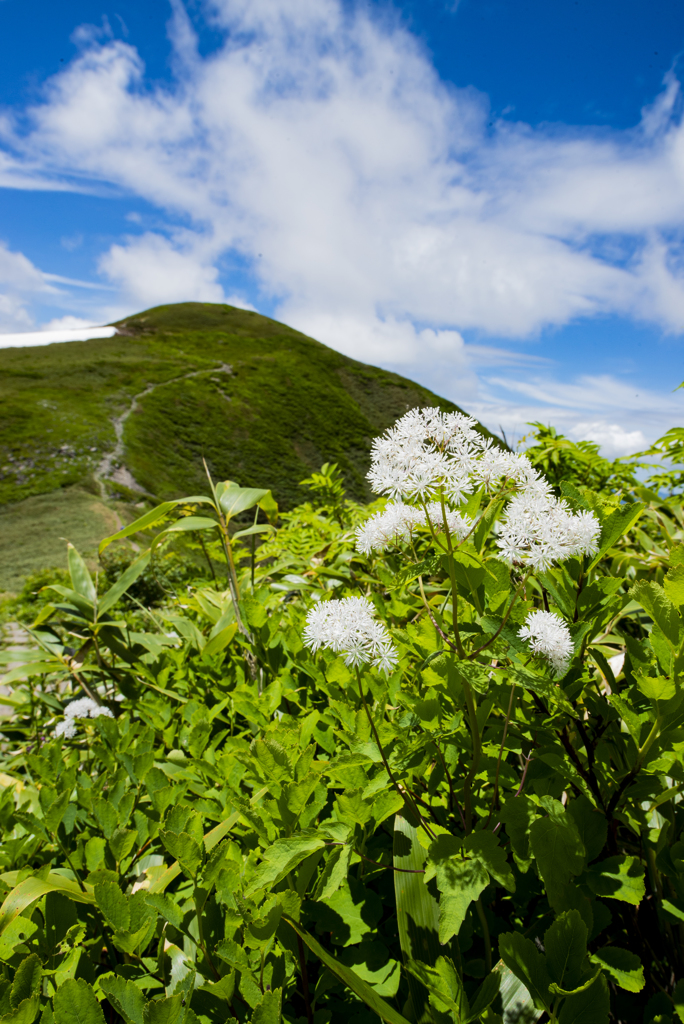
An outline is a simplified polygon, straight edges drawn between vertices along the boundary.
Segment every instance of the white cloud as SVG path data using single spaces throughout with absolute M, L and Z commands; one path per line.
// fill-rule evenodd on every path
M 222 287 L 217 283 L 218 273 L 217 269 L 192 250 L 180 250 L 167 239 L 157 234 L 147 233 L 138 238 L 128 239 L 124 245 L 115 244 L 100 258 L 99 267 L 104 275 L 119 286 L 122 299 L 137 307 L 141 305 L 151 306 L 182 301 L 226 302 Z
M 21 253 L 10 250 L 4 243 L 0 242 L 0 330 L 26 330 L 32 326 L 33 320 L 26 307 L 32 298 L 55 292 L 55 288 L 47 282 L 44 274 L 25 256 Z
M 374 19 L 360 7 L 352 10 L 337 0 L 214 0 L 211 17 L 226 39 L 216 52 L 203 58 L 180 0 L 173 0 L 169 35 L 174 48 L 174 83 L 150 84 L 139 54 L 128 43 L 81 33 L 82 54 L 46 84 L 43 102 L 0 124 L 8 153 L 0 161 L 0 181 L 11 186 L 127 192 L 148 201 L 167 216 L 167 228 L 120 240 L 100 257 L 99 270 L 118 290 L 117 310 L 183 300 L 225 301 L 217 267 L 226 252 L 244 258 L 278 317 L 357 358 L 382 363 L 424 380 L 428 361 L 438 391 L 476 403 L 491 418 L 520 421 L 523 409 L 551 409 L 570 428 L 604 431 L 607 444 L 620 447 L 617 431 L 636 432 L 611 411 L 619 382 L 554 382 L 536 365 L 535 376 L 496 382 L 481 375 L 482 366 L 520 364 L 522 356 L 464 342 L 461 332 L 469 328 L 504 337 L 527 338 L 544 327 L 604 313 L 649 320 L 674 333 L 684 330 L 684 130 L 678 112 L 679 85 L 672 75 L 633 131 L 536 126 L 498 120 L 490 130 L 486 96 L 442 83 L 419 42 L 390 18 Z
M 598 421 L 587 423 L 579 422 L 570 433 L 573 440 L 577 441 L 585 440 L 597 443 L 605 456 L 614 458 L 633 454 L 647 447 L 646 438 L 641 430 L 626 430 L 618 424 Z
M 7 333 L 0 333 L 0 349 L 12 347 L 30 347 L 81 340 L 110 338 L 116 334 L 116 329 L 112 327 L 96 327 L 63 328 L 57 329 L 48 328 L 35 332 Z M 67 317 L 63 319 L 78 319 Z

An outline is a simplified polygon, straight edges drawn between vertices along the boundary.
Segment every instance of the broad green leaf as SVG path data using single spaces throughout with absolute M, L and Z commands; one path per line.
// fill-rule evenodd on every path
M 219 497 L 219 506 L 228 520 L 242 512 L 252 508 L 268 495 L 268 490 L 255 488 L 244 488 L 234 485 L 224 490 Z
M 144 1024 L 180 1024 L 184 1015 L 183 996 L 180 994 L 162 999 L 157 999 L 145 1004 L 143 1018 Z
M 491 831 L 479 831 L 466 837 L 463 844 L 464 848 L 472 858 L 479 860 L 487 870 L 491 876 L 510 892 L 515 892 L 515 880 L 510 866 L 507 861 L 505 852 L 501 847 L 496 836 Z
M 675 1011 L 680 1021 L 684 1023 L 684 979 L 682 979 L 677 982 L 672 995 Z
M 388 1024 L 408 1024 L 405 1018 L 379 996 L 371 986 L 324 949 L 317 940 L 289 918 L 284 918 L 287 922 L 299 936 L 302 940 L 330 971 L 337 977 L 379 1017 Z
M 669 700 L 676 695 L 676 685 L 674 680 L 664 676 L 648 676 L 637 673 L 635 677 L 638 688 L 645 696 L 654 701 L 665 700 Z
M 108 612 L 127 591 L 145 570 L 149 564 L 151 553 L 148 549 L 131 563 L 125 571 L 99 601 L 98 606 L 98 613 L 100 617 Z
M 399 936 L 404 964 L 411 960 L 434 966 L 442 952 L 439 942 L 439 905 L 437 899 L 424 883 L 424 870 L 427 854 L 419 842 L 417 829 L 405 812 L 395 816 L 393 845 L 394 885 Z M 415 1018 L 418 1024 L 431 1024 L 432 1016 L 425 988 L 409 973 L 408 981 Z
M 439 957 L 434 967 L 410 959 L 406 964 L 407 970 L 428 990 L 430 1006 L 440 1014 L 450 1014 L 453 1024 L 463 1024 L 470 1019 L 470 1007 L 461 979 L 451 961 L 444 957 Z
M 645 894 L 644 868 L 637 857 L 631 856 L 614 856 L 596 864 L 586 871 L 583 878 L 596 895 L 603 898 L 618 899 L 636 906 L 641 902 Z
M 621 506 L 609 515 L 602 525 L 600 540 L 600 549 L 590 564 L 587 571 L 593 569 L 624 534 L 634 525 L 645 509 L 645 505 L 641 503 L 628 503 Z
M 104 1014 L 91 986 L 83 979 L 70 979 L 59 987 L 53 998 L 53 1007 L 55 1024 L 105 1024 Z
M 49 833 L 53 834 L 57 832 L 58 827 L 64 816 L 69 803 L 70 796 L 69 792 L 65 791 L 57 796 L 55 800 L 50 805 L 45 812 L 44 823 L 46 828 Z
M 234 541 L 249 536 L 265 533 L 273 532 L 276 528 L 271 524 L 257 524 L 243 530 L 238 531 L 232 535 L 231 540 Z
M 552 906 L 556 905 L 560 899 L 562 887 L 569 881 L 570 877 L 581 872 L 585 857 L 585 850 L 576 825 L 573 819 L 558 801 L 554 801 L 554 809 L 549 816 L 535 820 L 530 827 L 530 841 L 537 865 L 547 891 L 547 895 Z
M 601 948 L 589 958 L 592 962 L 607 971 L 621 988 L 631 992 L 638 992 L 642 990 L 645 984 L 643 967 L 638 956 L 622 948 L 611 946 Z
M 520 859 L 525 860 L 529 857 L 529 834 L 532 823 L 539 815 L 539 810 L 525 794 L 515 797 L 510 797 L 501 809 L 500 816 L 505 826 L 506 832 L 510 839 L 514 851 Z
M 39 997 L 37 994 L 23 1000 L 15 1007 L 0 1017 L 1 1024 L 33 1024 L 39 1009 Z
M 114 1008 L 124 1019 L 127 1024 L 143 1024 L 143 1012 L 145 1001 L 142 991 L 131 981 L 115 975 L 111 974 L 100 977 L 99 982 L 100 988 Z
M 184 532 L 201 531 L 215 528 L 219 525 L 217 521 L 209 517 L 193 516 L 187 516 L 179 519 L 163 531 L 165 535 L 170 533 L 179 532 Z
M 603 849 L 607 836 L 607 824 L 605 815 L 595 808 L 591 802 L 583 795 L 569 802 L 567 808 L 568 812 L 575 822 L 582 842 L 585 848 L 587 860 L 591 861 L 597 857 Z
M 197 874 L 202 862 L 202 852 L 198 843 L 191 835 L 184 831 L 179 834 L 168 830 L 161 830 L 160 836 L 167 850 L 176 858 L 183 869 L 194 878 Z
M 129 830 L 121 828 L 117 828 L 110 839 L 109 844 L 110 849 L 117 863 L 119 863 L 133 851 L 137 838 L 137 832 L 134 830 Z
M 95 586 L 89 571 L 83 559 L 75 547 L 70 542 L 68 545 L 68 566 L 70 576 L 74 590 L 93 606 L 97 603 L 97 594 Z
M 666 575 L 663 581 L 664 590 L 668 598 L 674 606 L 679 608 L 684 606 L 684 565 L 679 564 L 671 568 Z
M 315 850 L 322 849 L 327 843 L 326 837 L 314 829 L 306 829 L 290 837 L 278 840 L 264 852 L 263 858 L 245 892 L 246 897 L 252 895 L 260 889 L 274 886 Z
M 38 955 L 34 953 L 22 960 L 17 969 L 13 981 L 10 996 L 10 1005 L 12 1009 L 16 1009 L 22 1001 L 29 999 L 33 996 L 41 994 L 42 964 Z
M 274 990 L 265 992 L 261 999 L 253 1009 L 251 1020 L 251 1024 L 280 1024 L 281 1020 L 282 988 L 278 988 Z
M 493 1017 L 491 1024 L 533 1024 L 542 1016 L 543 1010 L 536 1008 L 533 999 L 525 985 L 505 964 L 503 960 L 499 960 L 493 971 L 500 979 L 499 987 L 503 1012 L 503 1017 Z M 490 1024 L 489 1017 L 485 1020 Z
M 551 981 L 544 956 L 538 950 L 534 943 L 520 934 L 511 932 L 503 934 L 499 937 L 499 953 L 504 963 L 523 984 L 532 998 L 537 1009 L 549 1011 L 552 1001 L 548 991 Z
M 345 965 L 349 967 L 363 980 L 371 984 L 377 994 L 384 997 L 396 997 L 401 978 L 401 969 L 399 963 L 395 960 L 390 958 L 388 948 L 380 941 L 364 941 L 358 945 L 345 948 L 339 957 Z
M 571 910 L 558 917 L 544 935 L 544 945 L 546 953 L 547 967 L 551 980 L 564 990 L 573 990 L 579 986 L 582 967 L 587 951 L 587 940 L 588 930 L 577 910 Z
M 331 898 L 347 878 L 351 849 L 349 845 L 335 846 L 329 856 L 319 880 L 315 893 L 315 899 L 324 901 Z
M 76 883 L 60 875 L 51 872 L 46 879 L 31 876 L 25 879 L 9 892 L 0 908 L 0 936 L 11 922 L 30 906 L 49 892 L 60 892 L 79 902 L 86 903 L 94 903 L 94 898 L 91 892 L 83 892 Z M 5 875 L 2 879 L 6 880 L 9 876 Z
M 680 616 L 663 588 L 654 582 L 639 581 L 631 590 L 630 596 L 640 604 L 659 627 L 671 645 L 676 646 L 679 638 L 680 622 Z
M 204 659 L 211 657 L 225 649 L 233 639 L 237 631 L 237 623 L 232 623 L 227 625 L 209 640 L 202 648 L 201 654 Z
M 94 891 L 95 900 L 105 919 L 113 930 L 123 932 L 128 931 L 131 923 L 128 900 L 116 883 L 111 881 L 95 884 Z
M 589 988 L 582 992 L 568 997 L 563 1002 L 558 1018 L 559 1024 L 608 1024 L 609 1019 L 610 997 L 608 986 L 604 977 L 600 976 Z

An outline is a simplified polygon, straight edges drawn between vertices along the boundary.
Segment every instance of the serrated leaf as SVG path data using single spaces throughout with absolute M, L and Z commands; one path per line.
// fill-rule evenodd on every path
M 20 1003 L 40 993 L 42 974 L 42 964 L 40 958 L 34 953 L 23 959 L 16 970 L 10 994 L 10 1005 L 12 1009 L 16 1009 Z
M 679 614 L 662 587 L 654 582 L 639 581 L 630 592 L 630 596 L 644 608 L 652 619 L 657 624 L 669 643 L 674 647 L 678 643 L 681 620 Z
M 104 1014 L 91 986 L 83 979 L 70 979 L 59 987 L 53 998 L 53 1008 L 55 1024 L 105 1024 Z
M 95 900 L 106 921 L 115 932 L 126 932 L 130 926 L 130 912 L 127 898 L 115 882 L 108 881 L 94 885 L 94 892 Z
M 314 829 L 307 829 L 290 837 L 279 839 L 264 852 L 263 858 L 245 892 L 247 898 L 262 888 L 271 887 L 279 882 L 313 852 L 324 847 L 327 841 L 325 836 Z
M 99 980 L 100 988 L 114 1008 L 124 1019 L 127 1024 L 143 1024 L 143 1014 L 145 999 L 140 988 L 131 981 L 112 974 L 103 976 Z
M 587 940 L 588 930 L 577 910 L 571 910 L 560 915 L 543 936 L 548 971 L 552 981 L 565 990 L 573 990 L 579 986 L 582 967 L 587 951 Z
M 636 906 L 641 902 L 645 894 L 644 869 L 637 857 L 629 856 L 614 856 L 596 864 L 586 871 L 583 877 L 595 895 L 604 898 L 618 899 Z
M 557 905 L 561 897 L 562 888 L 572 876 L 581 872 L 585 857 L 585 850 L 575 822 L 558 801 L 554 801 L 555 810 L 548 816 L 535 820 L 530 827 L 530 841 L 537 865 L 547 891 L 547 895 L 552 906 Z
M 642 990 L 645 984 L 644 969 L 638 956 L 626 950 L 611 945 L 600 949 L 590 957 L 592 962 L 606 970 L 620 987 L 631 992 L 638 992 Z
M 570 996 L 564 1000 L 558 1018 L 559 1024 L 609 1024 L 610 994 L 604 977 L 600 976 L 588 989 L 575 995 Z

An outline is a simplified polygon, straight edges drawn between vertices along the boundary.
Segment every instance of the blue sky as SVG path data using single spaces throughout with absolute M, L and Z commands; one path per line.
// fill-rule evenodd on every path
M 534 418 L 554 423 L 573 437 L 597 439 L 608 454 L 627 454 L 681 421 L 684 392 L 672 392 L 684 377 L 684 136 L 681 89 L 684 7 L 669 0 L 397 0 L 396 4 L 337 0 L 152 0 L 81 0 L 48 5 L 31 0 L 0 0 L 0 333 L 105 322 L 158 303 L 187 300 L 234 302 L 276 317 L 357 358 L 390 367 L 435 389 L 515 439 Z

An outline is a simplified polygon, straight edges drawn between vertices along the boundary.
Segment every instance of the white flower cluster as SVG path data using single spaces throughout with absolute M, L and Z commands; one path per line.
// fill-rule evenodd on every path
M 525 622 L 518 632 L 518 636 L 529 643 L 532 651 L 545 657 L 556 672 L 566 672 L 574 650 L 574 647 L 568 627 L 564 620 L 557 614 L 541 610 L 537 610 L 529 614 Z
M 54 737 L 64 736 L 69 739 L 74 738 L 77 732 L 76 725 L 76 719 L 95 718 L 102 715 L 112 718 L 113 714 L 109 708 L 99 705 L 87 696 L 71 702 L 64 710 L 64 719 L 56 727 L 54 731 Z
M 547 568 L 555 561 L 597 552 L 600 529 L 599 521 L 589 512 L 573 513 L 565 502 L 555 498 L 548 483 L 523 454 L 516 454 L 497 447 L 478 432 L 476 420 L 461 413 L 443 413 L 438 409 L 410 410 L 373 443 L 371 468 L 367 476 L 375 493 L 387 493 L 396 499 L 426 499 L 441 491 L 452 504 L 460 504 L 482 485 L 490 492 L 505 481 L 517 488 L 499 525 L 498 545 L 505 560 L 512 564 L 528 565 L 537 570 Z M 357 530 L 358 548 L 364 553 L 382 549 L 392 542 L 408 539 L 414 526 L 425 525 L 424 511 L 396 501 Z M 472 524 L 468 517 L 450 511 L 446 514 L 449 529 L 459 540 L 468 534 Z M 428 507 L 431 522 L 444 526 L 440 503 L 433 501 Z
M 356 666 L 368 663 L 388 674 L 397 663 L 397 653 L 385 626 L 374 618 L 375 608 L 368 599 L 359 597 L 349 597 L 339 600 L 334 599 L 318 603 L 308 613 L 303 633 L 304 643 L 315 652 L 323 646 L 337 653 L 342 653 L 346 664 Z
M 390 502 L 383 511 L 376 513 L 356 530 L 357 542 L 357 549 L 364 554 L 369 554 L 374 550 L 382 551 L 392 544 L 410 539 L 413 531 L 416 527 L 427 527 L 426 512 L 421 508 L 397 502 Z M 447 509 L 446 518 L 449 532 L 459 540 L 463 539 L 472 527 L 472 520 L 468 517 Z M 427 505 L 427 512 L 434 531 L 438 531 L 444 528 L 444 517 L 441 504 L 437 501 Z
M 505 560 L 512 564 L 527 564 L 536 570 L 545 570 L 555 561 L 564 560 L 575 555 L 593 554 L 598 550 L 599 522 L 590 512 L 573 513 L 564 501 L 556 499 L 553 495 L 524 491 L 512 497 L 506 509 L 506 517 L 500 522 L 497 543 Z

